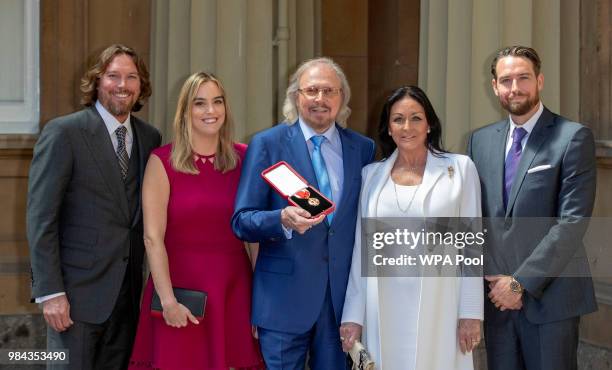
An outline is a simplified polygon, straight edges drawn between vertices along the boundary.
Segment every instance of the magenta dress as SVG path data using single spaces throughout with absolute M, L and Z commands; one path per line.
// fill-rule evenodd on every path
M 165 241 L 172 284 L 176 287 L 206 291 L 208 295 L 204 317 L 197 326 L 189 322 L 186 328 L 174 328 L 166 325 L 162 317 L 151 316 L 150 310 L 153 288 L 152 278 L 148 279 L 143 298 L 135 343 L 129 369 L 220 369 L 237 368 L 259 369 L 264 367 L 257 341 L 252 337 L 250 321 L 251 297 L 251 266 L 243 243 L 234 236 L 230 223 L 246 145 L 234 144 L 241 160 L 237 168 L 224 174 L 215 170 L 209 158 L 201 157 L 196 162 L 200 172 L 197 176 L 174 171 L 170 163 L 171 144 L 167 144 L 152 152 L 162 160 L 170 185 Z

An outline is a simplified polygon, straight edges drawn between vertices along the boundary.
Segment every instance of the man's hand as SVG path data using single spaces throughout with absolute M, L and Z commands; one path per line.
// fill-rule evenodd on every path
M 358 324 L 350 322 L 346 322 L 341 324 L 340 331 L 340 337 L 342 345 L 343 352 L 348 352 L 354 345 L 355 341 L 360 340 L 362 331 L 362 326 Z
M 460 347 L 462 353 L 470 352 L 477 347 L 481 339 L 480 320 L 474 319 L 459 319 L 457 334 Z
M 70 317 L 70 305 L 65 294 L 47 300 L 42 303 L 44 317 L 48 325 L 56 331 L 59 332 L 63 332 L 73 325 L 73 322 Z
M 512 276 L 500 275 L 495 275 L 493 276 L 485 276 L 485 278 L 489 283 L 490 292 L 488 296 L 493 304 L 502 311 L 509 310 L 518 310 L 522 308 L 522 295 L 511 290 L 510 284 L 512 280 Z
M 323 214 L 315 218 L 310 218 L 310 213 L 304 209 L 293 206 L 288 206 L 281 211 L 281 222 L 285 228 L 293 230 L 303 235 L 307 230 L 323 221 L 326 216 Z

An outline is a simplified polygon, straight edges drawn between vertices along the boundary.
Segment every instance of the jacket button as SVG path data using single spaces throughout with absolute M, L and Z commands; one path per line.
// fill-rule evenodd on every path
M 332 230 L 330 230 L 329 233 L 330 236 L 333 236 L 334 235 L 334 231 Z
M 122 260 L 125 262 L 127 262 L 129 260 L 129 256 L 126 256 L 125 258 L 124 256 Z

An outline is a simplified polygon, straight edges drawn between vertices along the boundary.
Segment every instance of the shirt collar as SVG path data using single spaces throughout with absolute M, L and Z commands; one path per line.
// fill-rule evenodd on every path
M 513 120 L 511 116 L 509 116 L 510 125 L 511 125 L 510 135 L 511 135 L 515 128 L 520 127 L 524 128 L 527 132 L 527 134 L 530 134 L 535 126 L 543 111 L 543 105 L 541 101 L 540 100 L 538 110 L 522 125 L 516 125 Z
M 95 104 L 95 108 L 99 113 L 102 118 L 105 125 L 110 135 L 112 136 L 117 128 L 122 125 L 126 127 L 127 131 L 126 135 L 130 138 L 133 138 L 132 131 L 131 118 L 131 114 L 129 114 L 126 120 L 123 124 L 118 121 L 112 114 L 107 111 L 105 107 L 101 104 L 98 99 Z
M 339 134 L 337 129 L 335 123 L 330 126 L 324 133 L 320 134 L 314 131 L 310 126 L 303 122 L 302 118 L 300 116 L 298 120 L 300 127 L 306 141 L 307 142 L 314 136 L 318 135 L 322 135 L 334 146 L 339 138 Z

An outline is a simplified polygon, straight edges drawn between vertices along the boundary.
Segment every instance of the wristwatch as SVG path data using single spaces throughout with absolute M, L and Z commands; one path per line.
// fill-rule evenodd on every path
M 521 284 L 512 276 L 511 277 L 510 288 L 514 293 L 521 294 L 523 293 L 523 288 Z

